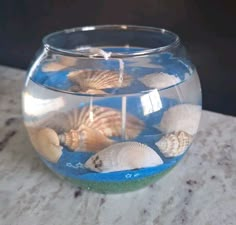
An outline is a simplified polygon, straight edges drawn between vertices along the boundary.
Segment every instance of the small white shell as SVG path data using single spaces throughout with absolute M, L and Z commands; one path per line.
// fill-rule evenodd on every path
M 98 90 L 110 88 L 117 88 L 129 86 L 132 80 L 132 78 L 124 73 L 122 82 L 119 81 L 120 77 L 120 76 L 119 72 L 115 71 L 105 70 L 77 70 L 79 71 L 74 71 L 69 73 L 67 76 L 69 80 L 70 80 L 79 86 L 78 90 L 85 91 L 89 89 L 98 89 Z
M 139 79 L 145 86 L 152 88 L 157 88 L 158 90 L 169 87 L 173 85 L 177 84 L 181 82 L 180 78 L 175 76 L 176 75 L 171 75 L 166 73 L 160 72 L 161 73 L 157 73 L 149 74 Z
M 156 143 L 155 143 L 165 157 L 175 157 L 184 153 L 184 152 L 191 143 L 192 139 L 192 136 L 187 133 L 183 131 L 178 131 L 180 132 L 176 132 L 168 134 L 164 136 Z
M 190 135 L 194 135 L 197 131 L 200 120 L 201 114 L 201 108 L 199 105 L 185 104 L 179 104 L 168 109 L 164 114 L 162 118 L 159 126 L 156 126 L 164 133 L 168 133 L 180 131 L 184 131 Z
M 120 143 L 117 143 L 108 147 L 101 151 L 97 153 L 88 159 L 85 164 L 85 167 L 93 171 L 105 173 L 118 171 L 138 169 L 140 168 L 151 167 L 163 164 L 163 162 L 159 155 L 152 149 L 146 145 L 136 142 L 124 142 Z
M 27 128 L 32 144 L 39 154 L 45 158 L 49 161 L 55 163 L 59 160 L 62 154 L 62 147 L 60 146 L 59 139 L 57 133 L 53 130 L 49 128 L 36 129 L 28 127 Z

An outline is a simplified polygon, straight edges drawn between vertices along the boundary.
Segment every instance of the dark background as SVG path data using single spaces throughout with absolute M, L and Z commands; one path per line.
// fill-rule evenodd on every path
M 204 108 L 213 111 L 220 112 L 226 114 L 236 115 L 236 59 L 235 55 L 236 49 L 236 5 L 235 1 L 225 0 L 147 0 L 37 0 L 0 0 L 0 64 L 26 69 L 29 65 L 36 51 L 40 46 L 42 37 L 46 34 L 61 29 L 87 25 L 106 24 L 129 24 L 153 26 L 169 29 L 179 34 L 191 57 L 198 70 L 202 84 L 203 94 Z

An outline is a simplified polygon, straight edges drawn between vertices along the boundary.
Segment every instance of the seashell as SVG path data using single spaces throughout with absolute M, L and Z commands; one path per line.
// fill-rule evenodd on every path
M 79 92 L 83 94 L 87 94 L 98 95 L 107 95 L 107 92 L 106 92 L 102 90 L 97 89 L 93 89 L 81 90 L 79 86 L 77 85 L 75 85 L 71 87 L 70 90 L 70 91 L 75 92 Z
M 32 144 L 39 154 L 45 158 L 49 161 L 55 163 L 59 160 L 62 154 L 62 147 L 60 146 L 59 139 L 57 133 L 53 130 L 49 128 L 38 129 L 27 127 L 27 128 Z
M 119 82 L 120 76 L 119 72 L 107 70 L 77 70 L 79 71 L 75 71 L 71 72 L 67 75 L 69 80 L 70 80 L 79 86 L 79 90 L 84 91 L 85 89 L 85 91 L 89 89 L 96 89 L 98 90 L 110 88 L 117 88 L 129 86 L 131 84 L 132 78 L 129 76 L 125 74 L 123 75 L 123 79 L 120 83 L 120 80 Z
M 103 107 L 94 105 L 93 107 L 87 106 L 80 109 L 76 109 L 71 111 L 67 114 L 67 120 L 64 120 L 65 125 L 63 126 L 65 130 L 65 128 L 67 123 L 67 131 L 73 129 L 75 130 L 79 129 L 82 124 L 88 127 L 98 131 L 103 135 L 107 137 L 120 137 L 121 135 L 122 118 L 120 112 L 114 109 L 107 107 Z M 126 116 L 126 138 L 129 139 L 135 138 L 143 130 L 144 126 L 143 122 L 134 116 L 127 113 Z
M 77 61 L 77 59 L 73 57 L 63 56 L 59 56 L 61 57 L 58 57 L 57 61 L 55 61 L 47 63 L 42 67 L 42 71 L 45 72 L 54 72 L 62 70 L 68 67 L 70 67 L 76 65 Z
M 68 66 L 61 64 L 57 62 L 52 62 L 48 63 L 44 65 L 43 64 L 42 71 L 45 72 L 54 72 L 62 70 L 68 67 Z
M 101 133 L 91 128 L 81 125 L 81 127 L 77 130 L 71 130 L 62 134 L 59 135 L 60 143 L 66 146 L 71 149 L 71 150 L 76 151 L 80 150 L 81 151 L 85 150 L 94 151 L 96 152 L 105 148 L 114 143 L 114 141 L 101 134 Z
M 171 75 L 166 73 L 160 72 L 161 73 L 157 73 L 149 74 L 139 79 L 144 85 L 150 88 L 157 88 L 158 90 L 166 88 L 177 84 L 181 82 L 180 78 L 175 76 L 176 75 Z
M 112 145 L 97 153 L 88 159 L 85 164 L 85 167 L 93 171 L 105 173 L 118 171 L 138 169 L 140 168 L 151 167 L 163 164 L 163 162 L 159 155 L 152 149 L 146 145 L 136 142 L 123 142 L 121 143 L 117 143 Z
M 165 133 L 169 133 L 179 131 L 184 131 L 190 135 L 194 135 L 197 131 L 201 115 L 201 108 L 199 105 L 185 104 L 180 104 L 172 107 L 167 110 L 164 114 L 158 127 L 161 131 Z
M 166 135 L 162 137 L 159 141 L 155 143 L 165 157 L 175 157 L 180 155 L 184 153 L 188 146 L 190 146 L 190 145 L 192 141 L 192 135 L 190 135 L 187 133 L 183 131 L 178 131 L 180 132 L 174 132 Z
M 97 151 L 102 149 L 110 145 L 113 141 L 108 138 L 111 137 L 121 137 L 122 131 L 121 129 L 122 125 L 122 118 L 120 112 L 111 108 L 98 106 L 86 106 L 82 108 L 78 109 L 74 109 L 66 113 L 62 112 L 55 112 L 49 113 L 49 115 L 36 121 L 28 121 L 24 124 L 29 127 L 29 126 L 34 127 L 38 129 L 46 127 L 52 129 L 59 134 L 60 142 L 65 145 L 72 150 L 84 150 Z M 127 113 L 126 116 L 126 139 L 131 139 L 137 137 L 144 127 L 144 123 L 134 116 Z M 76 141 L 71 137 L 75 136 L 74 132 L 77 132 L 78 141 L 80 138 L 83 142 Z M 72 143 L 68 140 L 68 136 L 73 139 Z

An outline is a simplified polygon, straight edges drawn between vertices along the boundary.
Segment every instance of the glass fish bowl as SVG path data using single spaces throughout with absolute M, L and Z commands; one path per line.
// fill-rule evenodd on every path
M 64 30 L 47 35 L 43 40 L 43 44 L 28 72 L 22 96 L 24 121 L 31 142 L 38 155 L 48 168 L 61 177 L 82 188 L 100 193 L 115 193 L 132 191 L 154 183 L 173 168 L 182 159 L 189 148 L 197 131 L 200 119 L 202 102 L 200 82 L 195 68 L 188 58 L 179 38 L 176 34 L 167 30 L 150 27 L 118 25 L 105 25 L 82 27 Z

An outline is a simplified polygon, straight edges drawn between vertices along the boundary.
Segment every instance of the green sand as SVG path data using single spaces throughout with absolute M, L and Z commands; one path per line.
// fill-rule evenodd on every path
M 96 192 L 105 194 L 112 193 L 119 193 L 128 192 L 140 189 L 144 187 L 154 183 L 174 168 L 174 166 L 161 173 L 151 176 L 144 178 L 131 181 L 121 182 L 98 182 L 82 180 L 73 179 L 69 178 L 64 178 L 69 181 L 73 184 L 82 188 L 83 189 Z

